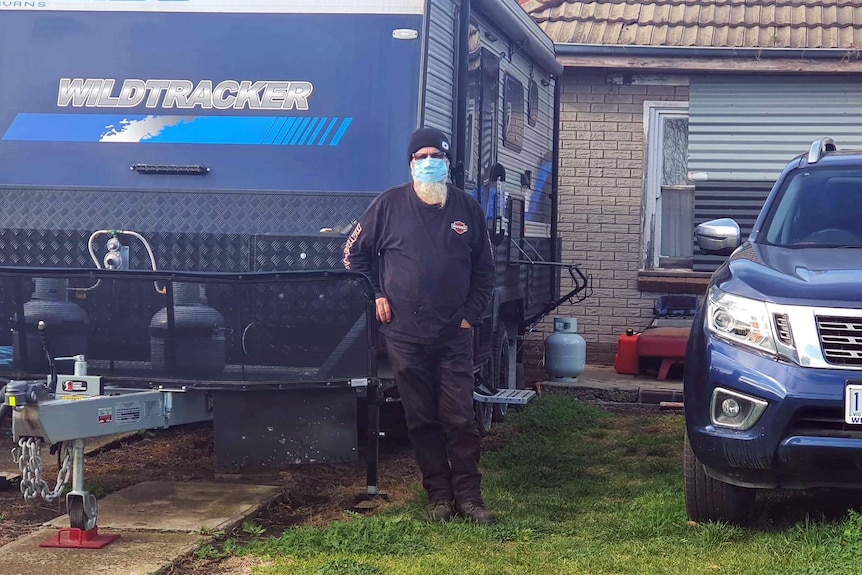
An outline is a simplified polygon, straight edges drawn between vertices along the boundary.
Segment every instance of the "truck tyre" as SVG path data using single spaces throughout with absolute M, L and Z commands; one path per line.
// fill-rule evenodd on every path
M 703 465 L 693 453 L 686 433 L 684 441 L 684 485 L 686 508 L 690 520 L 697 522 L 723 522 L 742 526 L 748 522 L 755 497 L 755 490 L 725 483 L 710 477 L 706 473 Z

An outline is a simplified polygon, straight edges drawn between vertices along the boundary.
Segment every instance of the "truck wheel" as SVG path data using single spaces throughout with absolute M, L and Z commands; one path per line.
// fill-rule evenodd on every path
M 708 476 L 703 465 L 696 457 L 692 450 L 686 433 L 684 441 L 684 485 L 686 508 L 690 520 L 697 522 L 723 522 L 738 525 L 747 524 L 755 496 L 755 490 L 724 483 Z
M 492 344 L 492 353 L 489 365 L 491 372 L 491 384 L 494 391 L 516 387 L 516 381 L 509 381 L 510 359 L 510 349 L 511 343 L 504 325 L 500 325 L 495 332 Z M 504 421 L 508 408 L 507 404 L 493 404 L 493 411 L 492 416 L 494 422 L 500 422 Z

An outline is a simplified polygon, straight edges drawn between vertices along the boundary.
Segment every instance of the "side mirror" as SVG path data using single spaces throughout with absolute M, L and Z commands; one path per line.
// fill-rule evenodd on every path
M 695 237 L 700 250 L 707 254 L 728 256 L 741 244 L 741 233 L 738 225 L 733 219 L 723 218 L 706 222 L 697 226 L 695 230 Z

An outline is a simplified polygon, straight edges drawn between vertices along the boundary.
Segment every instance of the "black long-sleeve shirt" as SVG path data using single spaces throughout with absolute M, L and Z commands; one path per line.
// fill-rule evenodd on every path
M 386 191 L 375 199 L 360 219 L 344 248 L 344 264 L 346 268 L 364 273 L 371 281 L 378 297 L 387 297 L 392 311 L 391 323 L 381 325 L 381 330 L 393 337 L 420 343 L 429 343 L 459 328 L 463 319 L 476 326 L 491 296 L 495 282 L 495 267 L 484 215 L 480 205 L 469 194 L 449 185 L 447 200 L 443 206 L 432 206 L 421 201 L 412 188 L 412 184 L 405 184 Z

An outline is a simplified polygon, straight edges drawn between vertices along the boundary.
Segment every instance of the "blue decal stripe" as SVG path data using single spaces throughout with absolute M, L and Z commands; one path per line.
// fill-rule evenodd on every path
M 275 145 L 280 144 L 282 139 L 294 126 L 294 125 L 299 119 L 292 117 L 284 119 L 285 121 L 276 134 L 272 141 L 268 143 Z
M 66 142 L 206 144 L 263 145 L 324 145 L 334 131 L 329 146 L 337 146 L 351 124 L 353 118 L 344 118 L 336 129 L 339 118 L 282 116 L 201 116 L 163 115 L 58 114 L 41 114 L 23 113 L 17 115 L 0 139 L 8 141 L 43 141 Z
M 201 144 L 229 144 L 258 145 L 271 124 L 271 118 L 267 117 L 244 118 L 240 117 L 181 117 L 181 121 L 177 123 L 177 116 L 161 116 L 157 117 L 148 117 L 131 133 L 121 131 L 116 137 L 122 139 L 119 141 L 133 142 Z M 137 131 L 149 131 L 146 139 L 138 138 Z M 104 138 L 99 141 L 110 141 Z
M 349 127 L 352 122 L 352 118 L 345 118 L 342 123 L 338 131 L 330 143 L 330 146 L 337 146 Z
M 542 166 L 530 199 L 530 204 L 528 212 L 528 215 L 534 215 L 541 201 L 542 196 L 547 180 L 550 175 L 552 167 L 552 162 L 544 162 Z
M 318 125 L 311 136 L 308 140 L 307 145 L 311 146 L 316 142 L 317 137 L 326 123 L 328 119 L 327 117 L 322 117 Z
M 270 129 L 264 137 L 261 143 L 271 143 L 280 131 L 285 121 L 286 123 L 287 118 L 281 119 L 275 118 L 272 125 Z M 272 139 L 270 139 L 270 135 L 272 132 L 272 127 L 274 127 L 278 124 L 278 128 L 276 128 L 275 132 L 272 136 Z
M 114 125 L 122 119 L 114 116 L 92 115 L 61 115 L 21 113 L 17 115 L 3 136 L 3 140 L 38 141 L 53 141 L 90 142 L 99 141 L 101 135 L 107 131 L 106 126 Z M 129 116 L 129 120 L 143 119 L 143 116 Z
M 320 146 L 325 144 L 324 143 L 329 135 L 332 129 L 336 123 L 338 119 L 339 118 L 335 117 L 331 121 L 326 131 L 319 141 L 318 142 L 319 147 Z
M 295 145 L 298 141 L 301 135 L 304 131 L 311 119 L 306 117 L 301 120 L 299 127 L 296 131 L 293 137 L 290 141 L 289 145 Z
M 298 142 L 298 145 L 302 146 L 305 145 L 306 141 L 318 122 L 319 118 L 313 117 L 309 125 Z
M 301 122 L 299 118 L 295 118 L 291 124 L 290 128 L 283 137 L 275 142 L 276 144 L 283 145 L 288 142 L 294 133 L 297 129 Z

